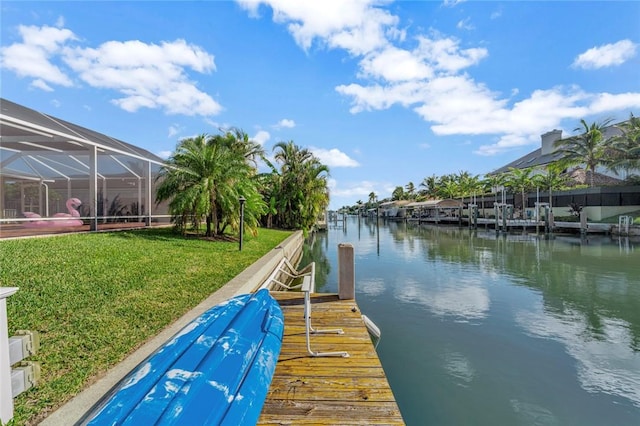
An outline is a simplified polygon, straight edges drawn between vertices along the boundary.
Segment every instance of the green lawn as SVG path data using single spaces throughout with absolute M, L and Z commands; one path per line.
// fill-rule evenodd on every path
M 97 377 L 204 299 L 289 236 L 291 232 L 261 229 L 257 238 L 245 237 L 243 252 L 238 252 L 238 242 L 208 241 L 179 237 L 166 228 L 125 232 L 82 234 L 44 238 L 0 241 L 0 286 L 20 287 L 19 291 L 7 300 L 9 335 L 21 328 L 40 332 L 41 345 L 38 354 L 28 359 L 41 363 L 42 379 L 39 386 L 15 398 L 15 424 L 34 424 L 80 391 Z

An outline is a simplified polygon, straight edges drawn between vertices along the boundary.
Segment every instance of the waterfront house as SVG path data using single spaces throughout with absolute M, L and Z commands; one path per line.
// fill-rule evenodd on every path
M 532 168 L 537 169 L 541 169 L 548 165 L 560 160 L 562 156 L 555 143 L 563 138 L 562 130 L 555 129 L 541 135 L 541 146 L 537 149 L 497 169 L 487 174 L 492 175 L 508 172 L 511 168 L 520 169 Z M 608 126 L 603 129 L 603 138 L 606 140 L 612 137 L 621 135 L 622 131 L 617 126 Z M 604 175 L 618 177 L 607 169 L 600 167 L 595 171 Z M 579 166 L 575 169 L 582 169 L 583 167 Z
M 65 232 L 106 229 L 122 224 L 130 228 L 135 223 L 141 226 L 170 221 L 165 204 L 155 205 L 156 180 L 164 160 L 152 153 L 128 143 L 59 118 L 48 115 L 4 99 L 0 99 L 0 233 L 5 236 L 29 234 L 33 235 L 56 232 L 63 228 Z M 63 215 L 73 217 L 77 225 L 64 227 Z
M 573 204 L 583 207 L 589 219 L 598 221 L 610 217 L 640 210 L 640 187 L 633 185 L 624 185 L 624 179 L 628 176 L 619 176 L 604 167 L 598 167 L 593 175 L 594 187 L 573 189 L 564 191 L 553 191 L 553 198 L 552 203 L 554 216 L 566 216 L 570 214 L 568 206 Z M 555 142 L 563 138 L 562 131 L 556 129 L 541 135 L 541 147 L 487 174 L 492 175 L 508 172 L 511 168 L 518 169 L 534 168 L 533 174 L 540 173 L 546 166 L 556 162 L 561 159 L 561 155 Z M 524 194 L 527 198 L 527 211 L 520 214 L 536 217 L 534 210 L 536 203 L 549 203 L 549 196 L 547 191 L 538 190 Z M 570 181 L 569 187 L 587 184 L 587 175 L 583 166 L 577 166 L 566 171 Z M 603 128 L 603 136 L 605 140 L 623 133 L 617 126 L 613 125 Z M 521 194 L 508 194 L 506 203 L 522 206 Z M 489 203 L 499 202 L 500 195 L 496 194 L 495 198 L 487 197 Z M 627 175 L 640 174 L 640 170 L 635 171 L 627 171 Z

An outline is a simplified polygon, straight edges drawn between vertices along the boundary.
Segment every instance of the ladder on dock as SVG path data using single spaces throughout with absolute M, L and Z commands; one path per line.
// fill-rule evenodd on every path
M 297 270 L 285 256 L 283 258 L 268 277 L 258 289 L 266 288 L 275 291 L 282 291 L 299 289 L 303 286 L 302 278 L 308 275 L 315 282 L 315 262 L 312 262 L 300 270 Z

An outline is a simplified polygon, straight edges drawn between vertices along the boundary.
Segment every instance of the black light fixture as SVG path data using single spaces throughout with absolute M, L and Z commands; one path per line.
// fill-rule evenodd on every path
M 242 196 L 239 197 L 240 207 L 240 216 L 239 237 L 239 251 L 241 251 L 243 246 L 243 239 L 244 217 L 244 206 L 246 199 Z

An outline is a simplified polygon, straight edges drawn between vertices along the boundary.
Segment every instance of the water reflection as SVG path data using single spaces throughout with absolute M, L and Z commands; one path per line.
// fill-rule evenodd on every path
M 568 353 L 577 361 L 578 378 L 583 388 L 589 392 L 601 392 L 630 399 L 636 407 L 640 407 L 640 357 L 634 347 L 629 325 L 626 321 L 603 317 L 597 333 L 589 332 L 589 320 L 583 312 L 566 308 L 562 314 L 545 311 L 544 306 L 540 304 L 530 311 L 517 312 L 516 320 L 524 330 L 538 337 L 554 339 L 562 343 Z
M 519 424 L 523 424 L 535 426 L 553 426 L 562 424 L 550 411 L 538 405 L 520 401 L 514 398 L 511 402 L 513 409 L 519 419 Z
M 392 223 L 350 219 L 345 227 L 331 228 L 306 249 L 304 262 L 321 262 L 316 278 L 327 292 L 337 291 L 337 245 L 345 241 L 355 245 L 357 296 L 361 309 L 382 328 L 382 339 L 378 351 L 407 424 L 581 424 L 640 424 L 640 242 L 625 238 L 619 239 L 606 236 L 556 236 L 552 238 L 530 234 L 497 234 L 491 230 L 472 231 L 459 227 Z
M 359 289 L 358 287 L 359 292 L 367 295 L 373 297 L 378 296 L 384 293 L 385 287 L 385 281 L 381 278 L 367 278 L 369 279 L 359 281 L 358 283 Z
M 451 276 L 440 280 L 433 286 L 427 288 L 420 282 L 413 280 L 405 280 L 403 285 L 396 295 L 397 299 L 409 303 L 420 303 L 429 309 L 431 313 L 437 316 L 451 316 L 454 320 L 466 322 L 481 319 L 486 316 L 490 306 L 489 294 L 486 288 L 468 281 L 479 281 L 477 276 L 461 284 L 459 277 Z
M 475 374 L 475 370 L 472 366 L 470 360 L 461 353 L 455 352 L 448 352 L 445 357 L 444 362 L 444 368 L 457 385 L 464 387 L 468 387 L 470 382 L 474 379 Z

